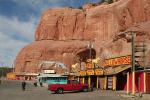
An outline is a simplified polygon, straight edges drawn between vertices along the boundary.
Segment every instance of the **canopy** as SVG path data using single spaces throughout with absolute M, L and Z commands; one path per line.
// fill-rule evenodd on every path
M 119 65 L 121 66 L 114 67 L 110 67 L 104 70 L 104 75 L 112 75 L 117 74 L 124 71 L 125 70 L 129 69 L 130 67 L 131 69 L 131 65 Z

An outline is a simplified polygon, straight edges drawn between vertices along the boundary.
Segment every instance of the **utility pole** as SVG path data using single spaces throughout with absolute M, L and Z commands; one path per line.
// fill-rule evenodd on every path
M 144 93 L 146 93 L 146 86 L 147 88 L 146 79 L 146 66 L 145 62 L 146 58 L 145 60 L 146 54 L 145 55 L 146 49 L 145 40 L 145 36 L 143 36 L 143 61 L 144 73 Z
M 89 57 L 91 65 L 92 67 L 92 51 L 93 45 L 91 41 L 91 39 L 89 45 L 88 43 L 89 53 Z M 88 79 L 88 83 L 90 89 L 91 87 L 91 76 L 89 74 Z
M 132 50 L 132 94 L 135 95 L 135 33 L 132 32 L 131 34 L 132 36 L 131 42 L 132 40 L 131 44 Z
M 91 41 L 90 42 L 88 45 L 89 51 L 89 59 L 92 59 L 92 51 L 93 45 Z
M 132 43 L 131 42 L 132 47 L 132 94 L 135 95 L 135 73 L 137 69 L 139 73 L 141 70 L 141 68 L 144 69 L 144 81 L 143 79 L 144 83 L 144 92 L 146 92 L 146 75 L 145 68 L 146 70 L 145 61 L 145 50 L 146 52 L 145 38 L 143 34 L 143 41 L 136 41 L 140 43 L 138 45 L 135 40 L 137 39 L 135 39 L 136 33 L 131 32 L 133 33 L 131 33 L 132 37 L 132 41 L 131 39 Z M 141 65 L 137 62 L 142 62 L 142 65 Z M 139 55 L 136 55 L 137 54 Z M 140 83 L 140 80 L 139 81 Z

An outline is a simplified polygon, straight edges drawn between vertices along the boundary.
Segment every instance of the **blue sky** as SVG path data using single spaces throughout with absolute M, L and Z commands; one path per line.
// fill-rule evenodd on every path
M 102 0 L 0 0 L 0 66 L 7 66 L 12 67 L 12 66 L 17 54 L 18 54 L 21 49 L 22 48 L 27 45 L 34 41 L 34 34 L 39 21 L 40 16 L 44 10 L 54 7 L 79 7 L 86 3 L 91 2 L 98 2 Z

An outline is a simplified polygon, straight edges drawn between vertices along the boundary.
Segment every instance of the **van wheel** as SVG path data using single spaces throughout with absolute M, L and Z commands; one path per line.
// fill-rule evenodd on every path
M 58 88 L 56 92 L 58 94 L 63 94 L 63 89 L 62 88 Z

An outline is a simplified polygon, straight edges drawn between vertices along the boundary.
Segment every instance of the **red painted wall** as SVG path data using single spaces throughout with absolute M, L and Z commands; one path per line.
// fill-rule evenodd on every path
M 144 92 L 144 77 L 143 72 L 136 72 L 135 75 L 135 91 L 138 92 Z M 129 91 L 132 92 L 132 73 L 130 73 L 129 78 Z M 124 89 L 125 90 L 127 90 L 127 82 L 126 85 Z
M 140 76 L 140 83 L 139 88 L 139 92 L 144 92 L 144 73 L 142 71 L 139 76 Z
M 147 86 L 146 91 L 147 89 L 147 93 L 150 93 L 150 73 L 147 73 L 146 82 Z

